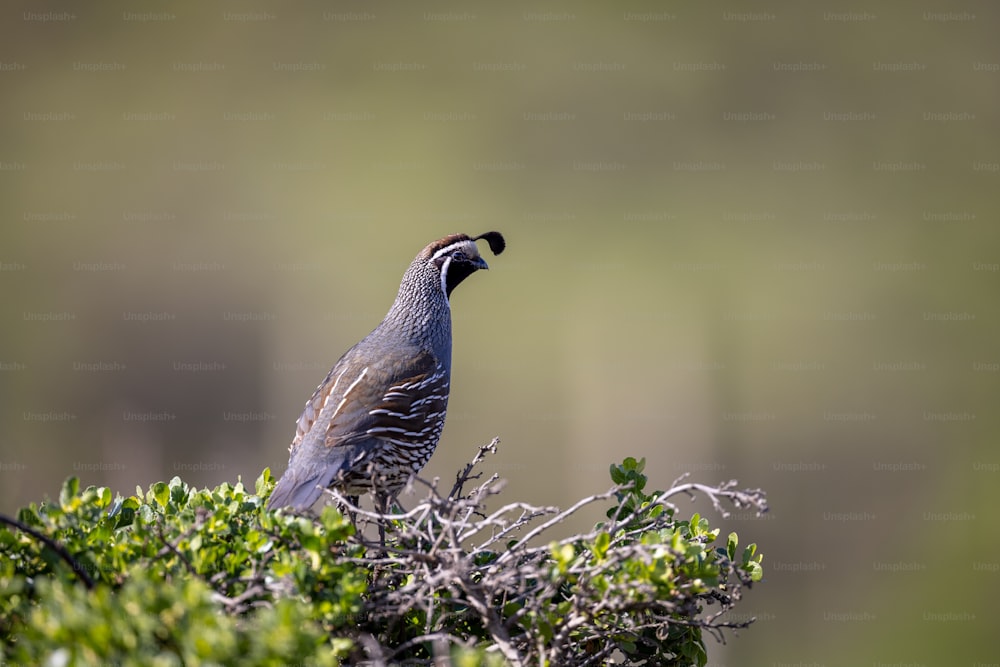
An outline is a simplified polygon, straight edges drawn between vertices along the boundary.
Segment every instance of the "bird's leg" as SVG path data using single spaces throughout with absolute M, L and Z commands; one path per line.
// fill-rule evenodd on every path
M 373 495 L 376 511 L 381 515 L 378 521 L 378 526 L 380 541 L 380 546 L 383 551 L 385 550 L 385 520 L 390 504 L 390 495 L 383 493 L 375 493 Z
M 352 524 L 352 525 L 357 533 L 358 529 L 356 512 L 344 505 L 338 503 L 338 506 L 342 514 L 346 515 Z M 351 495 L 345 497 L 351 507 L 358 507 L 359 500 L 359 496 L 350 496 Z

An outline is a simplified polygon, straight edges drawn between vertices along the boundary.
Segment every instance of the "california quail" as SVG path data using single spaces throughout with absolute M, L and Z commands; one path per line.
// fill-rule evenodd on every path
M 435 450 L 444 424 L 449 393 L 452 336 L 449 298 L 453 289 L 476 270 L 489 268 L 478 252 L 475 240 L 485 239 L 496 256 L 505 249 L 505 240 L 499 232 L 491 231 L 472 238 L 463 234 L 449 235 L 426 246 L 414 259 L 402 279 L 396 299 L 381 324 L 339 359 L 308 401 L 297 423 L 297 430 L 289 449 L 288 468 L 273 490 L 268 507 L 289 507 L 300 511 L 311 507 L 329 485 L 350 496 L 371 492 L 383 510 L 414 473 L 419 472 Z

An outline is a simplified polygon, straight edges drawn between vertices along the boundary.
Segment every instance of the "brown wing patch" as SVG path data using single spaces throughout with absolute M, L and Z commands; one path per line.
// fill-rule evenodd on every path
M 293 454 L 304 440 L 327 447 L 349 444 L 365 437 L 381 438 L 409 446 L 435 444 L 443 426 L 447 402 L 449 379 L 447 371 L 429 353 L 422 352 L 401 362 L 383 360 L 360 369 L 354 364 L 337 364 L 306 404 L 297 422 L 296 433 L 290 448 Z
M 307 401 L 301 414 L 296 422 L 296 433 L 288 450 L 293 450 L 310 430 L 324 408 L 334 395 L 337 388 L 346 370 L 340 368 L 338 363 L 333 368 Z
M 449 379 L 443 368 L 435 367 L 432 371 L 415 375 L 395 383 L 383 395 L 381 401 L 368 412 L 371 421 L 366 431 L 368 435 L 389 440 L 404 446 L 423 446 L 435 444 L 443 426 L 447 405 Z

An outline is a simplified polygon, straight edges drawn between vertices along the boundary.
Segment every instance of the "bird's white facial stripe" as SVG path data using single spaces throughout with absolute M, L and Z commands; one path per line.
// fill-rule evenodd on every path
M 470 240 L 462 240 L 444 247 L 435 252 L 432 256 L 432 261 L 444 260 L 440 267 L 442 292 L 447 300 L 447 272 L 453 260 L 451 254 L 459 250 L 465 253 L 468 258 L 475 259 L 480 257 L 476 243 Z
M 440 279 L 442 292 L 445 296 L 446 301 L 448 300 L 447 287 L 447 272 L 449 268 L 453 258 L 449 256 L 445 258 L 444 263 L 441 267 L 441 277 Z
M 475 243 L 469 240 L 464 240 L 449 245 L 440 249 L 433 254 L 432 259 L 438 259 L 443 256 L 451 253 L 458 249 L 462 250 L 471 258 L 479 257 L 478 249 Z

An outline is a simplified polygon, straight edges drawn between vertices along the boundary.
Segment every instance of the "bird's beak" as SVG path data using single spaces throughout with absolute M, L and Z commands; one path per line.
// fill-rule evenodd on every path
M 473 263 L 477 270 L 488 270 L 489 268 L 487 263 L 482 257 L 478 257 Z

